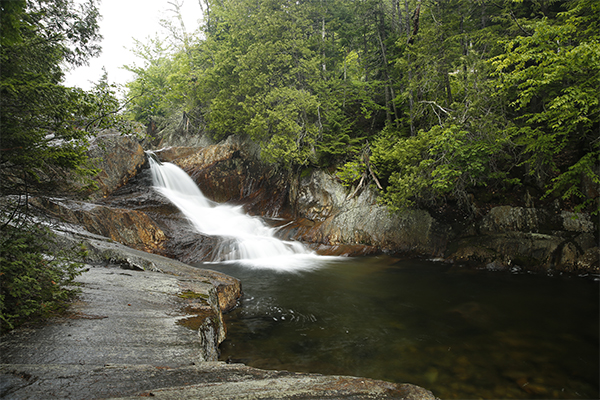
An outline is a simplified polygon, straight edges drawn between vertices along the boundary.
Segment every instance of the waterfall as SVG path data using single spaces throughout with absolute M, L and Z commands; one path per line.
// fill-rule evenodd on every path
M 275 229 L 266 225 L 262 219 L 248 215 L 243 211 L 241 206 L 236 206 L 215 203 L 207 199 L 189 175 L 184 171 L 172 163 L 158 161 L 155 155 L 149 152 L 148 156 L 154 188 L 176 206 L 186 217 L 194 229 L 203 234 L 220 237 L 221 245 L 214 252 L 216 262 L 238 262 L 249 266 L 282 269 L 312 268 L 316 266 L 318 259 L 322 259 L 299 242 L 281 240 L 275 237 Z

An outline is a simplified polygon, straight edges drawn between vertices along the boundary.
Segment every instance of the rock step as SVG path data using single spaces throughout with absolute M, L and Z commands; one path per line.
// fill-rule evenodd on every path
M 374 399 L 435 400 L 435 396 L 425 389 L 409 384 L 399 384 L 363 378 L 260 370 L 240 364 L 228 364 L 221 362 L 206 362 L 195 365 L 173 368 L 151 365 L 108 364 L 104 365 L 33 365 L 29 364 L 13 365 L 0 365 L 0 396 L 14 399 L 63 398 L 72 400 L 101 398 L 108 399 L 137 399 L 141 397 L 152 397 L 156 399 L 203 399 L 207 400 L 240 399 Z

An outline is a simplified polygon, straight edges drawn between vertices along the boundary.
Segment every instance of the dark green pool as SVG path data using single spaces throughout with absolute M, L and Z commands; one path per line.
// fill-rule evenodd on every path
M 262 368 L 330 374 L 356 375 L 397 382 L 409 382 L 428 388 L 441 398 L 544 398 L 599 398 L 599 281 L 589 278 L 454 270 L 443 264 L 421 261 L 399 261 L 386 258 L 360 258 L 328 263 L 319 269 L 290 272 L 254 269 L 237 265 L 203 265 L 241 279 L 244 293 L 239 307 L 225 317 L 229 333 L 221 348 L 223 359 Z

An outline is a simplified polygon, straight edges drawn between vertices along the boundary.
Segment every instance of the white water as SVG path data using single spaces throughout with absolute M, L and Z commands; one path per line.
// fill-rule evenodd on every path
M 215 203 L 207 199 L 189 175 L 172 163 L 161 163 L 155 159 L 153 155 L 148 155 L 154 188 L 180 209 L 198 232 L 207 235 L 223 237 L 222 244 L 216 252 L 216 262 L 223 261 L 236 261 L 249 266 L 287 270 L 306 268 L 315 268 L 320 260 L 324 260 L 299 242 L 289 241 L 283 241 L 274 237 L 275 229 L 268 226 L 259 218 L 250 216 L 244 213 L 241 207 Z

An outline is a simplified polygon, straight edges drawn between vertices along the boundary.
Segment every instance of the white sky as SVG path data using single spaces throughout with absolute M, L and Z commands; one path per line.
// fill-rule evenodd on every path
M 108 78 L 111 83 L 124 84 L 133 79 L 133 75 L 120 67 L 124 65 L 131 65 L 137 62 L 140 67 L 142 63 L 129 49 L 133 49 L 134 43 L 133 38 L 145 43 L 147 37 L 154 37 L 156 33 L 160 33 L 161 37 L 165 36 L 164 30 L 160 25 L 160 20 L 172 17 L 174 13 L 167 11 L 173 8 L 169 3 L 175 0 L 100 0 L 99 9 L 102 16 L 100 23 L 100 32 L 103 37 L 101 55 L 90 60 L 90 65 L 81 67 L 66 73 L 65 86 L 76 86 L 87 90 L 102 77 L 102 67 L 104 66 L 108 73 Z M 196 30 L 202 15 L 198 0 L 177 0 L 180 4 L 183 3 L 182 10 L 186 30 L 190 33 Z

